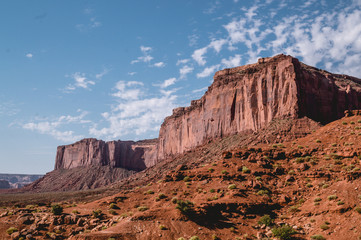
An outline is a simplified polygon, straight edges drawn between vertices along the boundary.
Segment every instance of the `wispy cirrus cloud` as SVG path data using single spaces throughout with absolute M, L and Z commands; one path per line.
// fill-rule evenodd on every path
M 88 112 L 79 110 L 77 111 L 81 113 L 77 116 L 65 115 L 55 118 L 40 119 L 36 119 L 33 121 L 21 124 L 20 124 L 23 129 L 29 130 L 37 132 L 41 134 L 49 135 L 53 137 L 58 140 L 65 142 L 73 142 L 79 140 L 85 136 L 81 135 L 76 135 L 74 131 L 66 129 L 72 128 L 68 125 L 73 124 L 88 124 L 92 122 L 84 119 Z
M 77 88 L 90 89 L 90 86 L 95 85 L 95 82 L 91 80 L 88 80 L 85 74 L 85 73 L 76 72 L 76 73 L 70 75 L 69 77 L 73 79 L 74 81 L 74 83 L 68 85 L 65 89 L 67 91 L 73 91 Z
M 133 64 L 141 62 L 148 63 L 152 60 L 154 59 L 150 54 L 150 53 L 152 50 L 152 48 L 151 47 L 141 46 L 140 45 L 140 49 L 143 54 L 144 55 L 139 57 L 135 60 L 133 60 L 132 59 L 131 64 Z

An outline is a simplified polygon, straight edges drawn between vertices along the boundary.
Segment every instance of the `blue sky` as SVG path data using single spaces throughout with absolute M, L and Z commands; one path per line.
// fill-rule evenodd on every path
M 137 140 L 157 137 L 160 125 L 176 106 L 188 106 L 191 100 L 200 98 L 212 81 L 212 76 L 217 70 L 256 62 L 258 57 L 266 57 L 281 53 L 293 55 L 308 64 L 334 72 L 361 77 L 361 0 L 336 1 L 316 0 L 299 1 L 283 0 L 244 1 L 240 0 L 184 0 L 180 1 L 158 0 L 118 1 L 114 0 L 100 1 L 45 1 L 5 0 L 0 3 L 0 173 L 45 173 L 53 169 L 57 146 L 71 143 L 86 137 L 93 137 L 106 140 Z

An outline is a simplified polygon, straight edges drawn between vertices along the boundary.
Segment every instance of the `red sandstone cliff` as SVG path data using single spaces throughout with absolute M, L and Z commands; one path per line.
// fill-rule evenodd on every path
M 142 170 L 171 155 L 182 153 L 204 143 L 209 140 L 246 131 L 256 131 L 266 127 L 273 119 L 296 118 L 305 117 L 324 124 L 342 117 L 345 110 L 357 109 L 361 108 L 361 80 L 344 75 L 332 74 L 328 72 L 305 65 L 293 57 L 280 54 L 271 58 L 265 58 L 259 59 L 258 63 L 219 71 L 215 74 L 213 83 L 202 98 L 191 102 L 191 106 L 174 109 L 173 114 L 165 119 L 161 127 L 158 140 L 149 140 L 136 142 L 128 141 L 116 141 L 106 142 L 94 139 L 85 139 L 70 145 L 58 147 L 56 159 L 55 169 L 68 169 L 81 166 L 104 166 L 119 167 L 137 171 Z M 307 127 L 313 124 L 306 122 L 296 125 Z
M 173 110 L 173 115 L 165 119 L 160 130 L 159 137 L 158 158 L 162 159 L 169 155 L 181 153 L 204 143 L 208 140 L 249 130 L 256 131 L 266 126 L 272 119 L 281 118 L 299 118 L 305 116 L 313 120 L 325 123 L 335 120 L 343 116 L 344 110 L 361 108 L 361 80 L 344 75 L 333 74 L 303 64 L 291 56 L 278 55 L 274 57 L 259 59 L 258 63 L 219 71 L 215 74 L 213 83 L 202 98 L 191 102 L 191 106 L 178 108 Z
M 55 169 L 68 169 L 83 166 L 106 166 L 124 168 L 130 170 L 140 171 L 150 166 L 152 166 L 156 163 L 157 155 L 157 140 L 147 140 L 135 142 L 131 141 L 114 141 L 106 142 L 92 138 L 84 139 L 73 144 L 58 147 L 56 156 Z

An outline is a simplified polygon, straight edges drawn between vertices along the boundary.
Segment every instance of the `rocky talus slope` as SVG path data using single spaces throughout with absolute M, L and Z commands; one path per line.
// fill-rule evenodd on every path
M 361 201 L 359 190 L 361 186 L 361 114 L 355 111 L 347 114 L 348 116 L 319 128 L 303 138 L 274 144 L 256 140 L 262 135 L 254 135 L 252 140 L 255 144 L 230 148 L 214 158 L 206 154 L 217 146 L 221 148 L 225 145 L 231 146 L 240 139 L 233 136 L 201 146 L 192 152 L 188 152 L 189 158 L 176 158 L 178 165 L 161 173 L 162 166 L 156 166 L 130 176 L 136 181 L 136 186 L 119 186 L 119 193 L 99 200 L 85 203 L 68 201 L 56 203 L 63 208 L 63 212 L 52 214 L 50 204 L 25 206 L 19 203 L 17 207 L 8 206 L 0 210 L 0 234 L 3 233 L 3 239 L 17 239 L 21 237 L 31 239 L 150 239 L 202 239 L 328 239 L 359 239 L 361 235 L 361 227 L 359 223 L 361 216 Z

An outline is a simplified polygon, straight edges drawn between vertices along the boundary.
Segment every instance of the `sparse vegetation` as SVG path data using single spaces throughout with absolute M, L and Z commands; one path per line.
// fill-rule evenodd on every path
M 229 188 L 231 190 L 236 188 L 236 185 L 234 184 L 232 184 L 228 186 L 228 190 Z
M 7 232 L 8 235 L 14 234 L 13 233 L 18 231 L 18 229 L 14 227 L 9 227 L 11 228 L 8 228 L 6 232 Z
M 329 228 L 328 224 L 323 224 L 319 227 L 323 230 L 328 230 L 330 227 Z
M 182 213 L 186 215 L 190 214 L 192 211 L 193 203 L 188 200 L 184 201 L 182 200 L 178 200 L 177 203 L 176 209 L 177 209 Z
M 199 240 L 201 239 L 197 236 L 193 236 L 188 240 Z
M 159 225 L 159 229 L 162 230 L 167 230 L 167 228 L 163 225 Z
M 284 225 L 284 226 L 273 228 L 272 231 L 273 235 L 278 238 L 282 240 L 291 240 L 293 235 L 297 234 L 297 231 L 292 228 L 292 226 L 288 225 Z
M 145 211 L 149 209 L 147 206 L 140 206 L 137 208 L 139 212 L 140 210 L 141 212 Z
M 61 215 L 63 211 L 63 207 L 57 204 L 53 205 L 52 204 L 51 211 L 54 215 Z
M 242 167 L 242 172 L 245 173 L 250 173 L 251 172 L 250 169 L 245 166 Z
M 321 235 L 318 234 L 316 235 L 311 236 L 311 239 L 318 240 L 326 240 L 326 238 Z
M 330 195 L 326 198 L 329 200 L 334 200 L 338 198 L 336 195 Z
M 109 206 L 109 209 L 120 209 L 115 203 L 111 203 Z
M 270 216 L 271 215 L 265 215 L 261 217 L 258 222 L 259 225 L 272 226 L 274 221 Z

